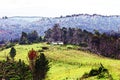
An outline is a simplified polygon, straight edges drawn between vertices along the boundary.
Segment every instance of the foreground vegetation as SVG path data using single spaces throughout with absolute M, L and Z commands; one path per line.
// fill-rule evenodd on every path
M 79 47 L 78 46 L 68 45 L 49 45 L 45 43 L 38 43 L 40 44 L 26 45 L 17 45 L 13 47 L 16 49 L 16 55 L 14 59 L 15 61 L 19 61 L 19 59 L 24 60 L 25 63 L 28 64 L 28 59 L 27 57 L 29 49 L 30 51 L 33 47 L 36 51 L 40 51 L 44 52 L 44 53 L 48 59 L 50 63 L 50 69 L 47 75 L 46 80 L 74 80 L 78 79 L 79 80 L 85 73 L 89 73 L 91 70 L 92 69 L 99 68 L 101 63 L 104 67 L 108 70 L 110 75 L 111 75 L 114 80 L 119 80 L 120 78 L 120 62 L 119 60 L 115 60 L 107 58 L 100 56 L 97 55 L 92 53 L 78 50 Z M 5 57 L 9 55 L 8 53 L 10 52 L 10 48 L 6 49 L 2 50 L 4 51 L 0 51 L 0 61 L 5 60 Z M 89 77 L 84 80 L 98 80 L 98 76 L 92 76 L 94 77 Z M 105 77 L 100 78 L 103 80 L 109 80 L 109 78 Z M 42 50 L 42 47 L 48 47 L 48 49 L 46 50 Z

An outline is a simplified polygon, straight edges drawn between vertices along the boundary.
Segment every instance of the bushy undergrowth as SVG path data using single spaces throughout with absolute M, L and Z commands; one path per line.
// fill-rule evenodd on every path
M 7 79 L 10 80 L 8 79 L 12 80 L 10 79 L 19 80 L 30 80 L 32 78 L 32 74 L 29 68 L 29 66 L 24 63 L 24 61 L 19 60 L 18 62 L 4 61 L 0 61 L 0 79 L 5 78 L 3 79 Z
M 97 76 L 97 79 L 103 79 L 101 78 L 106 79 L 113 80 L 112 76 L 110 75 L 108 69 L 104 68 L 105 67 L 101 64 L 100 63 L 100 67 L 96 69 L 91 69 L 89 73 L 84 73 L 84 75 L 80 78 L 83 79 L 95 76 Z

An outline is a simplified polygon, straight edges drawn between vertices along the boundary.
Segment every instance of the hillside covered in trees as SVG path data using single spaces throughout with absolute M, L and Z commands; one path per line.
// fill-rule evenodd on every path
M 92 32 L 93 32 L 94 29 L 99 31 L 100 32 L 114 33 L 118 32 L 120 28 L 119 29 L 120 25 L 120 16 L 118 15 L 110 16 L 106 16 L 94 14 L 93 15 L 85 14 L 73 14 L 75 15 L 70 15 L 58 17 L 53 18 L 49 17 L 23 17 L 17 16 L 13 17 L 1 18 L 0 21 L 0 38 L 1 36 L 0 40 L 4 39 L 7 40 L 18 38 L 20 38 L 22 32 L 26 32 L 28 33 L 34 30 L 35 30 L 39 33 L 38 34 L 43 36 L 45 31 L 48 29 L 53 27 L 54 25 L 54 24 L 58 23 L 61 27 L 70 28 L 68 27 L 75 28 L 81 28 L 82 30 L 86 30 Z
M 80 49 L 85 50 L 95 53 L 99 55 L 102 55 L 108 57 L 120 59 L 120 39 L 119 34 L 116 34 L 112 35 L 114 34 L 109 35 L 105 33 L 99 33 L 99 31 L 95 30 L 94 29 L 94 33 L 88 32 L 88 31 L 77 28 L 68 28 L 68 29 L 64 27 L 62 28 L 60 28 L 59 24 L 55 24 L 53 28 L 49 29 L 45 32 L 45 39 L 46 41 L 51 43 L 52 42 L 62 41 L 65 44 L 70 44 L 77 45 L 83 47 Z
M 106 33 L 101 33 L 97 30 L 95 30 L 92 32 L 86 31 L 88 30 L 83 30 L 79 28 L 74 28 L 68 27 L 70 28 L 62 27 L 58 24 L 56 24 L 51 28 L 50 28 L 44 32 L 45 35 L 44 36 L 40 36 L 38 32 L 35 30 L 28 33 L 26 32 L 22 32 L 20 38 L 14 39 L 12 39 L 8 42 L 6 44 L 4 40 L 0 42 L 1 44 L 4 43 L 6 47 L 4 48 L 8 48 L 15 45 L 13 44 L 15 43 L 19 43 L 20 45 L 36 43 L 42 42 L 46 42 L 50 44 L 56 42 L 61 42 L 66 45 L 68 44 L 81 46 L 80 50 L 83 50 L 92 52 L 97 54 L 100 55 L 107 57 L 118 59 L 120 59 L 120 34 L 118 33 L 114 33 L 110 34 Z M 8 44 L 9 43 L 11 44 Z

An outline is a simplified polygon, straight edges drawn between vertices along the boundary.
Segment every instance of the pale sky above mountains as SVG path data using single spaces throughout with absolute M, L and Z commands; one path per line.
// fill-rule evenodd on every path
M 50 17 L 54 17 L 58 16 L 58 17 L 62 15 L 64 16 L 67 15 L 83 13 L 83 14 L 87 13 L 90 14 L 94 14 L 111 15 L 120 15 L 120 0 L 0 0 L 0 16 L 39 16 Z

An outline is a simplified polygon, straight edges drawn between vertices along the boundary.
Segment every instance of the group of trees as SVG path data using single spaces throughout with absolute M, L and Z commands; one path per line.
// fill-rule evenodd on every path
M 6 16 L 2 17 L 2 19 L 9 19 L 7 18 L 9 17 Z
M 120 40 L 119 36 L 113 35 L 108 35 L 104 33 L 102 34 L 98 33 L 100 34 L 94 34 L 91 41 L 91 46 L 90 46 L 93 51 L 94 52 L 102 55 L 107 57 L 116 58 L 120 59 Z
M 22 32 L 19 42 L 19 44 L 29 44 L 33 43 L 40 42 L 42 41 L 42 37 L 38 35 L 37 31 L 33 30 L 35 31 L 31 31 L 33 32 L 27 34 L 26 32 Z
M 45 40 L 49 42 L 56 41 L 61 41 L 65 43 L 63 44 L 71 44 L 80 45 L 81 43 L 85 43 L 86 41 L 86 43 L 90 41 L 90 36 L 91 38 L 92 33 L 88 32 L 89 31 L 74 28 L 68 28 L 68 29 L 64 27 L 61 29 L 59 25 L 60 24 L 55 24 L 53 28 L 52 29 L 48 29 L 45 33 Z
M 28 59 L 31 71 L 32 71 L 33 76 L 33 80 L 41 80 L 45 79 L 47 72 L 49 69 L 49 63 L 47 59 L 43 53 L 39 53 L 41 54 L 39 56 L 38 52 L 33 49 L 29 51 L 28 54 Z
M 115 35 L 110 35 L 109 33 L 109 35 L 105 33 L 100 34 L 102 33 L 100 33 L 96 30 L 95 29 L 93 33 L 92 33 L 85 30 L 83 30 L 76 28 L 64 28 L 66 27 L 60 28 L 59 24 L 55 24 L 53 28 L 49 29 L 45 32 L 45 39 L 47 42 L 51 42 L 60 41 L 64 42 L 64 44 L 71 44 L 78 45 L 86 47 L 88 47 L 89 50 L 95 53 L 100 54 L 107 57 L 116 58 L 120 58 L 120 40 L 119 36 Z
M 93 33 L 92 33 L 85 30 L 84 30 L 77 28 L 68 28 L 62 27 L 62 28 L 58 25 L 60 24 L 56 24 L 52 27 L 54 28 L 48 29 L 49 30 L 45 31 L 45 35 L 43 39 L 42 37 L 38 35 L 37 31 L 33 31 L 30 33 L 28 33 L 22 32 L 22 34 L 19 41 L 19 44 L 30 44 L 32 43 L 44 41 L 51 42 L 61 41 L 62 42 L 65 44 L 69 44 L 78 45 L 84 47 L 88 47 L 85 49 L 88 49 L 93 52 L 107 57 L 116 58 L 120 59 L 120 34 L 117 34 L 113 35 L 104 33 L 100 33 L 96 30 L 95 29 Z
M 28 59 L 29 65 L 26 65 L 20 58 L 18 62 L 14 61 L 14 57 L 16 56 L 16 52 L 17 52 L 15 48 L 13 47 L 12 47 L 9 53 L 10 56 L 6 56 L 6 61 L 0 61 L 0 68 L 1 66 L 0 73 L 0 80 L 1 78 L 7 80 L 15 78 L 13 79 L 18 80 L 24 80 L 28 79 L 37 80 L 44 80 L 46 77 L 47 72 L 48 72 L 50 67 L 49 66 L 49 62 L 44 54 L 44 53 L 37 54 L 39 53 L 33 49 L 28 52 Z

